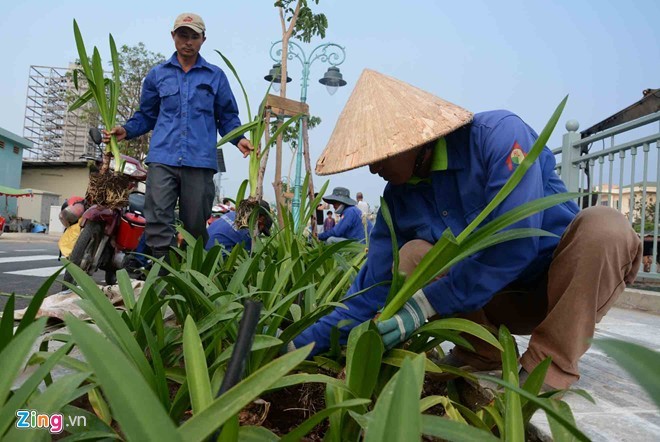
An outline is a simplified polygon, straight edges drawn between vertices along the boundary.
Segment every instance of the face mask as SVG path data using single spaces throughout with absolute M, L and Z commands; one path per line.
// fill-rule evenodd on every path
M 342 204 L 336 209 L 336 213 L 339 215 L 341 215 L 345 209 L 347 207 L 343 204 Z

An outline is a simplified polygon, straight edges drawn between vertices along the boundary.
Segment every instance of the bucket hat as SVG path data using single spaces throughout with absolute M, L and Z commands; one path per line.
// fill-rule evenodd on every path
M 339 117 L 328 143 L 316 164 L 316 174 L 321 175 L 328 175 L 353 169 L 380 161 L 415 148 L 448 134 L 472 121 L 473 114 L 469 111 L 404 82 L 369 69 L 364 69 L 348 101 Z
M 326 202 L 330 203 L 335 202 L 339 202 L 344 204 L 348 206 L 352 206 L 357 205 L 357 201 L 350 198 L 350 192 L 347 188 L 341 187 L 337 187 L 333 189 L 332 194 L 328 196 L 324 196 L 322 199 Z

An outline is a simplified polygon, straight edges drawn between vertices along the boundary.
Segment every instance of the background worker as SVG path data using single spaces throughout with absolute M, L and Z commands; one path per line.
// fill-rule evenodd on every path
M 337 187 L 333 189 L 332 194 L 322 199 L 334 207 L 336 213 L 342 215 L 342 220 L 332 228 L 318 235 L 318 239 L 330 243 L 338 242 L 349 239 L 365 242 L 365 233 L 368 236 L 373 226 L 371 222 L 366 219 L 366 229 L 362 217 L 362 212 L 356 206 L 357 202 L 350 198 L 350 191 L 342 187 Z

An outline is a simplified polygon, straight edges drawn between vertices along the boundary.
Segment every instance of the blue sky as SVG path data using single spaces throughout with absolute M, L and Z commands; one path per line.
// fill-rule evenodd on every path
M 658 0 L 614 1 L 559 0 L 551 2 L 510 0 L 494 1 L 397 0 L 377 1 L 322 0 L 314 8 L 327 14 L 329 26 L 325 42 L 334 42 L 346 47 L 346 60 L 340 67 L 348 85 L 331 97 L 317 81 L 328 67 L 318 62 L 312 66 L 308 97 L 311 113 L 322 117 L 323 123 L 309 134 L 313 162 L 318 158 L 326 143 L 338 116 L 363 68 L 370 68 L 395 77 L 476 112 L 503 108 L 515 112 L 539 131 L 559 101 L 567 94 L 571 96 L 549 147 L 559 146 L 566 119 L 577 119 L 583 129 L 640 99 L 643 89 L 660 87 L 660 28 L 657 23 L 660 7 Z M 0 74 L 0 127 L 22 135 L 29 65 L 65 66 L 76 57 L 71 20 L 77 18 L 87 45 L 98 45 L 106 60 L 108 52 L 107 34 L 111 32 L 119 45 L 144 42 L 150 50 L 170 55 L 174 48 L 169 33 L 176 14 L 186 11 L 199 13 L 207 23 L 207 40 L 201 51 L 208 61 L 222 66 L 222 60 L 212 51 L 217 48 L 232 60 L 248 89 L 254 107 L 268 85 L 263 78 L 272 64 L 268 50 L 281 36 L 278 13 L 271 0 L 216 1 L 102 2 L 27 0 L 3 4 L 0 35 L 6 53 Z M 385 183 L 364 168 L 335 176 L 314 178 L 317 187 L 329 177 L 331 186 L 346 185 L 354 193 L 361 190 L 369 203 L 376 205 Z M 247 174 L 247 163 L 231 146 L 225 151 L 228 170 L 222 185 L 231 196 Z M 290 66 L 289 98 L 299 99 L 301 68 L 295 60 Z M 245 118 L 243 101 L 235 81 L 233 86 Z M 266 198 L 272 198 L 271 185 L 265 185 Z M 322 41 L 317 39 L 305 48 L 311 49 Z M 289 170 L 286 155 L 283 171 Z

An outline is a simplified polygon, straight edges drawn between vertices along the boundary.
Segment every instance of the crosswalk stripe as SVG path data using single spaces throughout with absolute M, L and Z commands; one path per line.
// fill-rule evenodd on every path
M 52 275 L 62 267 L 60 265 L 55 267 L 45 267 L 25 270 L 5 272 L 3 273 L 8 274 L 26 276 L 48 277 Z
M 32 261 L 51 260 L 56 259 L 59 257 L 56 255 L 35 255 L 31 256 L 15 257 L 0 258 L 0 264 L 7 263 L 13 263 L 28 262 Z
M 47 249 L 17 249 L 13 251 L 16 252 L 43 252 L 49 250 Z

